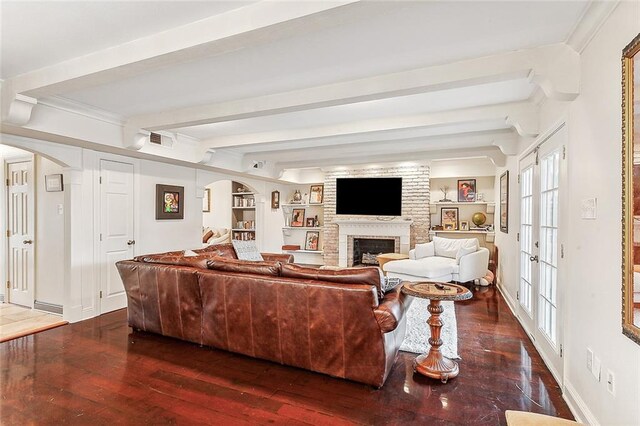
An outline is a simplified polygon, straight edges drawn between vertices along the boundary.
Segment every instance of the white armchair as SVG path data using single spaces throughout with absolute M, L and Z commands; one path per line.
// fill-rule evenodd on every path
M 483 247 L 479 247 L 478 239 L 450 239 L 435 237 L 431 243 L 419 244 L 409 252 L 409 259 L 387 262 L 383 268 L 389 277 L 395 277 L 410 281 L 418 281 L 422 280 L 467 282 L 484 277 L 487 272 L 489 260 L 489 250 Z

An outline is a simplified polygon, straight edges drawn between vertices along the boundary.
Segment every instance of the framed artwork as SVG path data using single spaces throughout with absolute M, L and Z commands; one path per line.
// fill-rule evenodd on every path
M 203 202 L 203 212 L 210 212 L 211 210 L 211 190 L 210 188 L 206 188 L 204 193 Z
M 63 185 L 63 174 L 51 174 L 49 175 L 45 175 L 45 188 L 46 192 L 59 192 L 63 191 L 64 186 Z
M 459 210 L 456 206 L 456 208 L 441 208 L 441 223 L 444 230 L 458 230 L 458 224 Z
M 458 197 L 458 202 L 476 202 L 476 179 L 466 179 L 457 181 Z
M 469 230 L 469 222 L 467 221 L 461 221 L 460 224 L 460 230 L 465 231 Z
M 293 209 L 292 215 L 291 226 L 292 227 L 304 227 L 305 215 L 305 209 Z
M 280 206 L 280 195 L 279 191 L 273 191 L 271 194 L 271 208 L 274 209 L 278 209 Z
M 311 185 L 310 189 L 310 193 L 309 204 L 322 204 L 323 202 L 323 193 L 324 185 Z
M 509 194 L 509 172 L 508 170 L 500 176 L 500 230 L 505 233 L 508 233 L 508 216 Z
M 306 227 L 314 227 L 315 225 L 315 219 L 313 218 L 306 218 Z
M 156 186 L 156 220 L 161 220 L 184 219 L 184 187 L 158 184 Z
M 307 231 L 306 233 L 305 244 L 305 250 L 316 251 L 318 250 L 319 236 L 319 231 Z

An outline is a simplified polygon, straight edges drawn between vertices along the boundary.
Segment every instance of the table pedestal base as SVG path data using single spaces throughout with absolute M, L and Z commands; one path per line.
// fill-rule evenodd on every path
M 440 338 L 440 334 L 443 323 L 440 319 L 440 315 L 444 309 L 440 304 L 440 300 L 431 300 L 428 309 L 431 315 L 427 322 L 430 327 L 431 335 L 429 342 L 431 347 L 428 353 L 419 356 L 415 359 L 414 370 L 423 375 L 431 378 L 438 379 L 445 383 L 450 379 L 456 377 L 459 373 L 459 366 L 456 362 L 442 355 L 439 347 L 444 343 Z

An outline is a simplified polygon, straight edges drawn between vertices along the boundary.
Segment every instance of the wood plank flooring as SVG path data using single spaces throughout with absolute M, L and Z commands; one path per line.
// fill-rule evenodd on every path
M 67 322 L 62 320 L 62 316 L 39 311 L 16 305 L 4 303 L 0 303 L 0 343 L 14 338 L 23 336 L 67 324 Z
M 380 390 L 351 382 L 151 334 L 134 332 L 127 326 L 125 310 L 0 344 L 0 425 L 45 424 L 288 424 L 340 425 L 353 424 L 475 424 L 496 425 L 505 423 L 504 410 L 521 410 L 572 418 L 558 386 L 498 292 L 492 287 L 474 290 L 474 299 L 456 304 L 459 332 L 460 376 L 445 384 L 412 374 L 413 354 L 401 353 L 384 387 Z

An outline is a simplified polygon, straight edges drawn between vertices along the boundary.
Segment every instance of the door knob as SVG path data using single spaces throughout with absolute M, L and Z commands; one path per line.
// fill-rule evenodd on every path
M 33 242 L 33 241 L 29 239 L 30 240 L 25 240 L 24 239 L 23 244 L 32 244 Z
M 127 243 L 127 245 L 132 246 L 130 245 L 135 245 L 135 240 L 128 240 Z
M 539 262 L 539 260 L 538 255 L 534 255 L 536 256 L 531 256 L 530 259 L 531 262 Z

